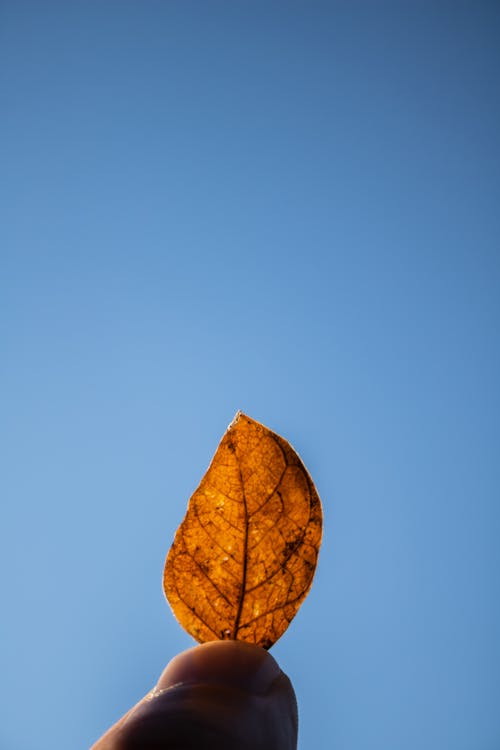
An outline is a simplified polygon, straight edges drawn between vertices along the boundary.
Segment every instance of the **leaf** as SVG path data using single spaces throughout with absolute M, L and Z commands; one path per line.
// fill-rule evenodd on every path
M 320 499 L 305 466 L 288 442 L 259 423 L 239 412 L 226 432 L 201 483 L 190 499 L 186 515 L 177 532 L 165 564 L 164 579 L 165 594 L 180 624 L 199 642 L 221 639 L 237 639 L 269 648 L 285 631 L 309 590 L 316 566 L 322 531 L 322 515 Z

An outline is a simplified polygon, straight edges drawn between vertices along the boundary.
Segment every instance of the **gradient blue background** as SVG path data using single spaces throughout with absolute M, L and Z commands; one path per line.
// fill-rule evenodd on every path
M 225 428 L 239 408 L 287 437 L 304 458 L 324 502 L 325 536 L 315 586 L 289 630 L 272 652 L 293 680 L 300 704 L 300 750 L 497 750 L 500 746 L 500 472 L 499 468 L 500 176 L 500 5 L 496 2 L 93 2 L 4 2 L 0 2 L 1 180 L 1 405 L 0 646 L 0 750 L 84 750 L 152 685 L 168 658 L 193 644 L 171 615 L 160 587 L 164 557 L 187 504 Z

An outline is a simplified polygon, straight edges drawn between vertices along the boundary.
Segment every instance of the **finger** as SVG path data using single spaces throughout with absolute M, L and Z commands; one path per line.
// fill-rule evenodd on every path
M 235 641 L 215 641 L 189 650 L 175 657 L 167 666 L 154 689 L 99 740 L 92 750 L 187 750 L 195 748 L 226 750 L 295 750 L 297 735 L 297 711 L 294 691 L 289 680 L 271 655 L 259 647 Z

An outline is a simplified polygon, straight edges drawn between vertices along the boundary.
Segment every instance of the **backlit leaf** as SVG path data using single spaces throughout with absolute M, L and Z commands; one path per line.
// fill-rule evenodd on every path
M 322 515 L 320 499 L 305 466 L 288 442 L 259 423 L 238 412 L 223 438 L 201 483 L 190 499 L 186 515 L 176 534 L 165 565 L 164 586 L 166 596 L 180 624 L 199 642 L 221 639 L 237 639 L 269 648 L 285 631 L 311 586 L 321 541 Z

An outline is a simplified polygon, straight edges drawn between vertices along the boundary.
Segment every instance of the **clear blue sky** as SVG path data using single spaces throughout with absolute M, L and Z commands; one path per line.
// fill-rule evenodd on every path
M 168 611 L 161 585 L 164 558 L 184 510 L 227 424 L 239 408 L 288 438 L 307 464 L 324 503 L 325 533 L 319 570 L 310 596 L 273 653 L 295 684 L 300 710 L 300 750 L 497 750 L 500 746 L 500 464 L 499 460 L 500 188 L 500 5 L 496 2 L 193 2 L 189 0 L 37 2 L 3 0 L 0 5 L 0 200 L 1 423 L 0 624 L 0 750 L 84 750 L 152 685 L 168 658 L 193 644 Z

